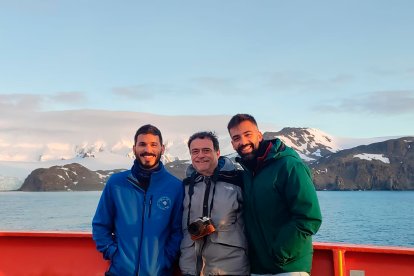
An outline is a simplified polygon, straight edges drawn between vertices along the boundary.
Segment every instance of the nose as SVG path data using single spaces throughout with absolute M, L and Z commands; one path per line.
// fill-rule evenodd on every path
M 241 145 L 245 145 L 249 142 L 247 138 L 246 137 L 242 135 L 240 138 L 240 143 Z
M 152 149 L 151 145 L 147 144 L 146 144 L 144 148 L 145 151 L 148 152 L 152 152 L 151 149 Z
M 198 158 L 203 157 L 206 155 L 203 151 L 199 151 L 196 155 L 196 157 L 200 157 Z

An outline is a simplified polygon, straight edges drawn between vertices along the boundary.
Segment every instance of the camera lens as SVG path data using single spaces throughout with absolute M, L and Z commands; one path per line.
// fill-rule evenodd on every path
M 203 224 L 201 221 L 197 221 L 192 223 L 188 226 L 188 232 L 192 235 L 197 236 L 201 234 L 201 232 Z

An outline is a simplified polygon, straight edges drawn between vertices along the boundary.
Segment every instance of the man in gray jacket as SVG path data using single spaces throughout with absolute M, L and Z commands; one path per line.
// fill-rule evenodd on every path
M 242 181 L 240 176 L 231 160 L 225 157 L 220 157 L 219 143 L 217 137 L 211 132 L 197 132 L 190 137 L 188 143 L 192 163 L 187 169 L 186 174 L 187 178 L 184 179 L 185 191 L 183 218 L 182 224 L 184 237 L 181 244 L 180 268 L 183 275 L 250 275 L 247 254 L 247 244 L 244 233 L 244 225 L 242 215 Z

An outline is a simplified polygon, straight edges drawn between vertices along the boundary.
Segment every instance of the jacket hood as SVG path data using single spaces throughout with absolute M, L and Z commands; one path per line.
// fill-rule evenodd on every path
M 272 145 L 270 150 L 268 152 L 264 160 L 277 159 L 279 159 L 283 157 L 290 156 L 298 159 L 301 160 L 300 156 L 298 154 L 295 150 L 290 147 L 287 146 L 278 138 L 269 141 Z
M 216 169 L 217 170 L 218 168 L 219 172 L 227 172 L 236 170 L 236 168 L 232 161 L 227 157 L 223 156 L 220 156 L 218 160 L 218 165 Z M 186 172 L 186 177 L 191 177 L 192 174 L 196 172 L 196 171 L 192 164 L 191 164 L 187 167 Z
M 272 140 L 264 140 L 260 142 L 259 147 L 256 154 L 257 154 L 256 158 L 252 160 L 245 160 L 240 157 L 236 157 L 236 161 L 242 165 L 244 169 L 252 170 L 256 171 L 269 162 L 273 160 L 277 160 L 287 156 L 290 156 L 299 160 L 302 160 L 297 153 L 292 148 L 285 145 L 280 139 L 277 138 Z

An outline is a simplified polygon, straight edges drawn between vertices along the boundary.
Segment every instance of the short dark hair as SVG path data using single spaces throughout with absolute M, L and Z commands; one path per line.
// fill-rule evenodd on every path
M 246 121 L 248 121 L 252 123 L 257 126 L 257 123 L 255 119 L 252 115 L 246 114 L 235 114 L 230 120 L 227 127 L 228 131 L 230 131 L 230 129 L 237 126 L 243 122 Z
M 188 147 L 190 150 L 190 145 L 193 140 L 198 139 L 209 139 L 212 141 L 214 150 L 217 151 L 219 151 L 219 142 L 217 137 L 214 132 L 208 131 L 201 131 L 203 132 L 198 132 L 191 135 L 188 141 Z
M 134 143 L 135 145 L 137 141 L 137 137 L 141 134 L 151 134 L 159 137 L 159 139 L 162 146 L 163 142 L 162 136 L 160 130 L 156 127 L 150 124 L 147 124 L 142 126 L 136 131 L 134 138 Z

